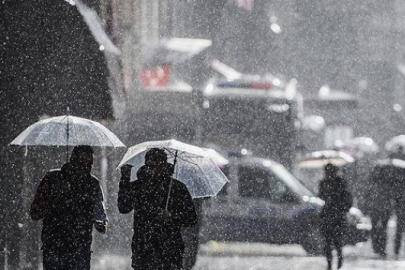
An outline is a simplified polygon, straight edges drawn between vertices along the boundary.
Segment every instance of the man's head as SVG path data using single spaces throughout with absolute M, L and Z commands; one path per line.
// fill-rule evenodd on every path
M 145 164 L 148 165 L 154 166 L 155 165 L 166 164 L 167 162 L 167 155 L 163 149 L 156 148 L 152 148 L 146 152 L 145 157 Z
M 145 164 L 147 168 L 151 170 L 152 174 L 167 174 L 168 172 L 169 164 L 167 161 L 167 156 L 166 152 L 162 149 L 158 148 L 152 148 L 146 152 L 145 157 Z
M 93 151 L 92 147 L 91 147 L 87 145 L 78 145 L 80 146 L 75 146 L 73 150 L 70 158 L 70 162 L 77 170 L 90 173 L 93 162 L 93 155 L 94 151 Z
M 336 177 L 338 175 L 339 169 L 337 166 L 330 163 L 329 163 L 327 164 L 326 164 L 324 168 L 325 172 L 325 176 L 328 177 Z

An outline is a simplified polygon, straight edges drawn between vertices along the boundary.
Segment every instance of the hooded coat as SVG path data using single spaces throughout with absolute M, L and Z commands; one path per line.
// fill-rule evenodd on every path
M 89 173 L 84 175 L 76 173 L 72 168 L 71 164 L 67 163 L 60 169 L 49 171 L 41 181 L 31 207 L 30 213 L 33 220 L 43 219 L 43 225 L 41 238 L 43 251 L 51 251 L 56 254 L 73 253 L 81 250 L 90 252 L 93 224 L 96 220 L 107 222 L 107 218 L 103 204 L 103 194 L 97 178 Z
M 162 175 L 157 179 L 149 179 L 146 174 L 145 167 L 141 167 L 137 174 L 138 180 L 131 182 L 127 179 L 122 179 L 119 185 L 118 204 L 119 211 L 122 213 L 128 213 L 134 211 L 134 215 L 133 224 L 134 232 L 132 240 L 132 267 L 135 269 L 152 270 L 167 269 L 181 269 L 184 244 L 181 234 L 181 228 L 195 225 L 197 221 L 197 216 L 191 196 L 184 184 L 172 178 L 168 175 Z M 169 189 L 170 181 L 172 183 L 168 205 L 167 209 L 170 213 L 170 217 L 167 221 L 163 221 L 159 216 L 160 211 L 165 208 Z

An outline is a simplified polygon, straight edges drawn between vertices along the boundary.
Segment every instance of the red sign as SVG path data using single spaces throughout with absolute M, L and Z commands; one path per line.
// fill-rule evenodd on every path
M 141 73 L 141 77 L 140 75 L 142 85 L 146 88 L 155 88 L 166 87 L 169 81 L 170 77 L 170 65 L 165 65 L 165 66 L 150 68 L 152 69 L 143 70 Z

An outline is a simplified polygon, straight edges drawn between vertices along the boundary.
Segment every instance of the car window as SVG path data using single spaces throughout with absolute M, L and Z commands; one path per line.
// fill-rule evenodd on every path
M 276 174 L 278 175 L 280 179 L 282 179 L 283 183 L 285 183 L 287 187 L 296 194 L 300 196 L 310 196 L 308 197 L 314 196 L 313 192 L 312 192 L 307 188 L 284 167 L 285 166 L 279 165 L 274 165 L 276 166 L 272 166 L 271 170 Z
M 274 202 L 280 202 L 283 200 L 284 196 L 287 191 L 287 187 L 276 175 L 269 171 L 264 170 L 259 168 L 245 167 L 242 166 L 239 171 L 239 181 L 238 192 L 241 197 L 261 198 L 270 200 Z
M 228 191 L 230 183 L 229 182 L 224 185 L 224 186 L 217 195 L 218 198 L 222 198 L 227 196 L 226 195 L 228 194 Z M 230 179 L 229 172 L 229 167 L 227 166 L 225 166 L 221 168 L 221 170 L 228 179 Z

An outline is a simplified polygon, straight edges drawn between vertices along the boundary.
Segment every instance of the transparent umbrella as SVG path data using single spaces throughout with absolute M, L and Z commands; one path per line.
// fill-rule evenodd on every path
M 41 120 L 31 125 L 15 138 L 9 145 L 41 146 L 66 146 L 67 148 L 70 146 L 83 145 L 107 147 L 125 147 L 125 145 L 119 140 L 117 136 L 104 126 L 98 122 L 83 118 L 67 115 Z
M 136 179 L 135 175 L 137 171 L 145 162 L 145 153 L 152 148 L 157 148 L 164 149 L 168 155 L 168 161 L 175 164 L 174 177 L 185 184 L 193 198 L 197 198 L 215 196 L 228 181 L 227 177 L 222 172 L 210 156 L 210 152 L 202 148 L 175 140 L 164 140 L 162 141 L 150 141 L 138 144 L 129 148 L 118 166 L 118 168 L 125 164 L 129 164 L 133 166 L 131 178 Z

